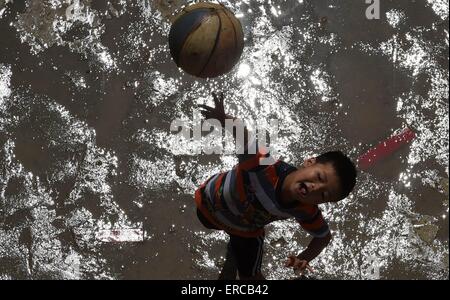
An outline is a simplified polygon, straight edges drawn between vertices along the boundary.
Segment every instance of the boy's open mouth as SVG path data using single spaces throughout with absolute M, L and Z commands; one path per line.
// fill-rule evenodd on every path
M 303 199 L 308 193 L 308 189 L 305 183 L 301 182 L 300 181 L 298 188 L 298 192 Z

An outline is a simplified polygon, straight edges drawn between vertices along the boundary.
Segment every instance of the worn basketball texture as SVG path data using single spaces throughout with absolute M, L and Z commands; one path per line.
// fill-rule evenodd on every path
M 169 42 L 171 54 L 177 65 L 189 74 L 202 78 L 215 77 L 222 75 L 230 71 L 239 60 L 243 50 L 244 44 L 242 25 L 232 12 L 222 5 L 210 3 L 198 3 L 187 7 L 182 10 L 173 23 L 169 36 Z

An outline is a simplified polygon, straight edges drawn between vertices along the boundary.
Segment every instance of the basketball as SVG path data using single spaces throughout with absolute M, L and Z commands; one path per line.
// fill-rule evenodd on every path
M 186 72 L 197 77 L 204 78 L 210 78 L 229 73 L 239 60 L 243 51 L 244 43 L 242 27 L 240 21 L 236 18 L 232 12 L 222 5 L 204 2 L 191 5 L 183 9 L 175 18 L 170 31 L 169 40 L 170 51 L 176 65 Z

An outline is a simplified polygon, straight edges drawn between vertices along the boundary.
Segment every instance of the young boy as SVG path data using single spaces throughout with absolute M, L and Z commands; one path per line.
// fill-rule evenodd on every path
M 256 146 L 256 154 L 249 153 L 250 145 L 248 132 L 244 128 L 244 154 L 238 155 L 239 163 L 230 171 L 215 175 L 206 181 L 195 193 L 198 218 L 203 225 L 210 229 L 224 230 L 230 237 L 224 270 L 231 268 L 232 277 L 236 277 L 232 267 L 236 267 L 240 279 L 264 279 L 261 269 L 264 235 L 264 226 L 276 220 L 295 218 L 304 230 L 314 237 L 306 249 L 297 256 L 290 256 L 286 263 L 286 267 L 291 267 L 296 271 L 302 273 L 307 269 L 312 270 L 309 264 L 327 246 L 331 239 L 330 230 L 317 205 L 328 202 L 337 202 L 347 197 L 354 187 L 356 179 L 356 168 L 348 157 L 338 151 L 325 153 L 315 158 L 307 159 L 299 169 L 278 159 L 269 165 L 261 164 L 261 159 L 269 156 Z M 223 94 L 219 97 L 213 93 L 215 107 L 201 105 L 202 113 L 206 119 L 216 119 L 224 126 L 227 119 L 235 119 L 225 114 L 223 103 Z M 236 140 L 236 129 L 232 132 Z M 224 279 L 226 274 L 222 273 L 220 278 Z

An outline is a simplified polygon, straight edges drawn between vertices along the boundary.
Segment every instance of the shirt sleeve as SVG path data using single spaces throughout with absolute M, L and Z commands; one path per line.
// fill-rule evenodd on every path
M 257 167 L 262 166 L 266 166 L 275 164 L 276 160 L 271 156 L 268 148 L 264 146 L 260 146 L 256 138 L 252 137 L 245 146 L 243 153 L 237 155 L 238 157 L 239 165 L 240 169 L 245 170 L 250 170 Z
M 317 208 L 314 213 L 310 218 L 306 218 L 302 219 L 296 218 L 297 221 L 301 226 L 304 230 L 314 237 L 320 238 L 324 237 L 330 233 L 330 230 L 328 224 L 324 218 L 323 217 L 321 212 L 319 208 Z

